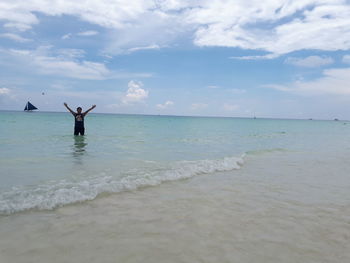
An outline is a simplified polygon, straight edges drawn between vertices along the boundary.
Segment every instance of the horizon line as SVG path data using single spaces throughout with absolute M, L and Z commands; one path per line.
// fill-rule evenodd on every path
M 251 117 L 233 116 L 218 116 L 196 115 L 182 115 L 160 114 L 154 114 L 132 113 L 119 113 L 99 112 L 92 112 L 88 114 L 99 114 L 120 115 L 145 116 L 174 117 L 182 117 L 203 118 L 224 118 L 245 119 L 257 119 L 278 120 L 297 120 L 318 121 L 344 121 L 348 122 L 350 120 L 344 119 L 340 119 L 336 118 L 332 119 L 328 119 L 308 118 L 290 118 L 284 117 L 286 118 L 280 117 L 276 118 L 272 117 L 259 117 L 255 116 Z M 62 111 L 34 111 L 32 112 L 45 113 L 68 113 L 70 112 Z M 22 110 L 8 110 L 0 109 L 0 112 L 26 112 Z

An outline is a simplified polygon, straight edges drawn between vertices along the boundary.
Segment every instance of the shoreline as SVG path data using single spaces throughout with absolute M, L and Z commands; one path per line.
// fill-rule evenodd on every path
M 333 174 L 333 178 L 329 178 L 329 173 L 334 171 L 335 162 L 343 162 L 338 157 L 328 158 L 290 153 L 268 153 L 247 158 L 247 164 L 239 170 L 202 175 L 183 180 L 164 183 L 154 187 L 146 187 L 138 190 L 103 196 L 91 201 L 59 208 L 52 211 L 36 211 L 0 217 L 0 261 L 5 262 L 142 262 L 298 262 L 345 262 L 350 260 L 349 202 L 350 198 L 347 188 L 350 184 L 349 179 L 343 176 L 349 171 L 345 169 L 344 174 Z

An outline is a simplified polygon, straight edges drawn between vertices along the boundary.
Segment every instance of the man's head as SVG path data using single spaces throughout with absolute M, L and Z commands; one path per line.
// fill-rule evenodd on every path
M 80 107 L 77 108 L 77 113 L 81 114 L 80 113 L 82 112 L 82 108 Z

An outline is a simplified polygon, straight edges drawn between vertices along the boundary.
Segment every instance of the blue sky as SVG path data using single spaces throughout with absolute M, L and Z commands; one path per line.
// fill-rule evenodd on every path
M 42 111 L 63 111 L 63 101 L 74 107 L 81 106 L 85 108 L 97 103 L 96 112 L 214 116 L 291 118 L 350 119 L 350 2 L 346 0 L 300 0 L 296 1 L 218 0 L 160 0 L 156 1 L 96 0 L 75 1 L 41 0 L 0 0 L 0 110 L 21 110 L 28 99 Z

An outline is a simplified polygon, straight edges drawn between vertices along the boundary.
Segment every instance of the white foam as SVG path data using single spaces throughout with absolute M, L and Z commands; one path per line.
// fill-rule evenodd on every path
M 192 177 L 196 175 L 239 169 L 243 162 L 243 156 L 239 158 L 235 157 L 227 157 L 223 159 L 215 160 L 183 161 L 175 163 L 168 170 L 144 171 L 139 171 L 133 174 L 118 179 L 111 176 L 103 176 L 77 182 L 71 182 L 64 180 L 57 182 L 35 186 L 35 188 L 30 188 L 18 187 L 6 192 L 0 193 L 0 214 L 9 214 L 32 209 L 46 210 L 73 203 L 86 201 L 95 199 L 100 193 L 115 193 L 130 190 L 134 190 L 146 186 L 155 186 L 167 181 L 173 181 Z

